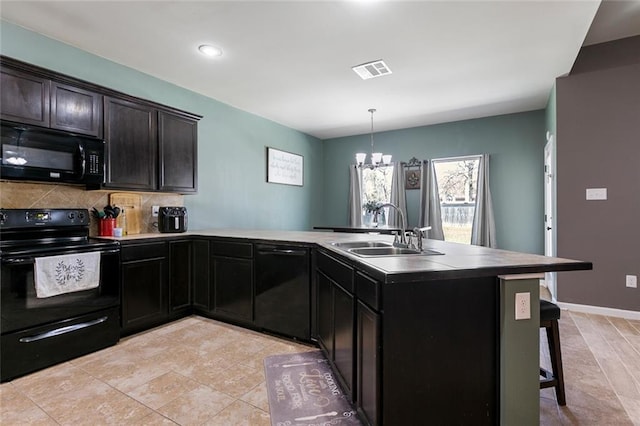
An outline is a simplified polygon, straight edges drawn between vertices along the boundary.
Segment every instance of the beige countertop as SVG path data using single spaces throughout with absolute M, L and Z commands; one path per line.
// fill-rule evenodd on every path
M 548 257 L 544 256 L 427 239 L 424 240 L 423 247 L 443 253 L 442 255 L 419 255 L 376 257 L 361 257 L 335 247 L 330 243 L 349 241 L 393 241 L 393 236 L 378 234 L 307 231 L 256 230 L 242 229 L 209 229 L 191 231 L 183 233 L 157 233 L 130 235 L 120 238 L 109 238 L 124 242 L 160 238 L 218 237 L 282 243 L 299 243 L 319 246 L 358 266 L 375 277 L 387 283 L 414 281 L 514 274 L 525 274 L 558 271 L 585 270 L 592 269 L 591 263 L 577 260 Z

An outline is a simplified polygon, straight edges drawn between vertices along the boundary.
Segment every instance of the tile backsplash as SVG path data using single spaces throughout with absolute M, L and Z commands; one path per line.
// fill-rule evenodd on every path
M 94 207 L 99 210 L 103 209 L 109 202 L 109 193 L 114 192 L 126 192 L 121 190 L 86 190 L 82 187 L 70 185 L 29 183 L 9 181 L 0 181 L 0 208 L 83 208 L 90 209 Z M 142 216 L 141 233 L 155 233 L 159 232 L 155 223 L 158 219 L 151 216 L 152 205 L 165 206 L 184 206 L 184 199 L 182 194 L 135 192 L 142 197 Z M 97 220 L 91 216 L 90 232 L 92 236 L 98 234 Z

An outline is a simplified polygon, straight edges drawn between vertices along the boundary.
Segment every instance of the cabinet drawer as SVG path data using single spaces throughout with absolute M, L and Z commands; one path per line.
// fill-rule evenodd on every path
M 348 291 L 352 293 L 354 292 L 353 276 L 353 269 L 349 266 L 330 256 L 322 252 L 318 252 L 317 263 L 317 267 L 330 278 Z
M 158 242 L 156 243 L 130 245 L 123 245 L 121 251 L 121 261 L 130 261 L 139 260 L 162 257 L 166 257 L 166 246 L 165 242 Z
M 357 299 L 363 302 L 371 308 L 379 312 L 382 308 L 381 292 L 380 283 L 359 272 L 356 272 L 356 293 Z
M 210 251 L 211 255 L 215 255 L 219 256 L 241 258 L 253 258 L 253 247 L 251 243 L 232 242 L 224 241 L 211 241 L 210 246 Z

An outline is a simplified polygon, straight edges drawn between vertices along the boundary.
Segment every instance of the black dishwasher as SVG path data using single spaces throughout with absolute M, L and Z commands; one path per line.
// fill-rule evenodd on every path
M 304 340 L 310 340 L 310 253 L 307 247 L 259 244 L 256 247 L 255 267 L 256 275 L 255 324 L 265 330 Z

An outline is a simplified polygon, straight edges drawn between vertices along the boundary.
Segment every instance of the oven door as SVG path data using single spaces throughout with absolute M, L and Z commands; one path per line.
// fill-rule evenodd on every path
M 13 256 L 3 253 L 1 261 L 1 294 L 0 381 L 4 382 L 24 375 L 116 344 L 119 339 L 120 330 L 119 307 L 119 248 L 86 249 L 74 251 L 79 254 L 97 250 L 100 254 L 100 267 L 99 284 L 97 288 L 43 298 L 36 298 L 34 278 L 35 258 L 24 254 Z M 74 254 L 73 250 L 55 254 Z
M 2 335 L 27 329 L 87 314 L 93 312 L 119 306 L 119 248 L 113 249 L 100 249 L 100 270 L 98 287 L 92 289 L 63 294 L 45 298 L 37 298 L 34 277 L 35 257 L 28 254 L 14 255 L 3 253 L 1 261 L 0 301 L 1 305 L 1 331 Z M 58 255 L 91 252 L 92 248 L 85 248 L 80 251 L 61 251 L 54 254 Z

